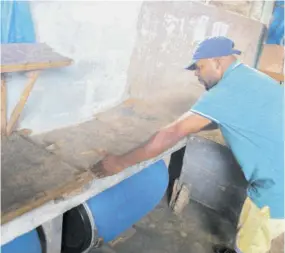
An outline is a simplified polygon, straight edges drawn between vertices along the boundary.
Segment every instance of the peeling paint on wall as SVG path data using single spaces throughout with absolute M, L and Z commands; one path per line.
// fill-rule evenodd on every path
M 195 29 L 194 31 L 192 45 L 194 45 L 199 42 L 205 39 L 206 36 L 209 19 L 209 17 L 203 15 L 197 19 L 194 20 L 195 24 Z M 189 22 L 193 22 L 193 19 L 192 21 Z
M 211 35 L 214 36 L 227 36 L 227 32 L 228 32 L 229 25 L 223 22 L 216 22 L 213 24 L 212 31 Z
M 168 96 L 170 100 L 177 93 L 189 96 L 189 102 L 195 100 L 202 94 L 203 90 L 196 77 L 184 68 L 190 61 L 196 43 L 208 36 L 217 35 L 224 35 L 228 36 L 234 40 L 236 45 L 243 53 L 239 59 L 252 66 L 255 62 L 258 41 L 263 27 L 260 23 L 249 19 L 223 10 L 219 10 L 215 7 L 198 3 L 194 3 L 190 2 L 143 2 L 141 17 L 138 23 L 138 36 L 131 60 L 128 76 L 128 83 L 132 97 L 143 99 L 155 99 L 156 96 Z M 152 34 L 156 34 L 155 38 Z
M 37 41 L 46 43 L 60 53 L 73 59 L 75 64 L 65 68 L 44 71 L 37 81 L 20 119 L 18 128 L 30 128 L 34 134 L 79 123 L 93 118 L 95 113 L 105 110 L 121 102 L 128 95 L 126 90 L 127 72 L 132 51 L 135 42 L 137 21 L 141 6 L 141 2 L 136 1 L 132 2 L 74 1 L 31 1 L 31 9 L 36 31 Z M 8 84 L 8 112 L 10 116 L 13 106 L 18 99 L 26 79 L 24 75 L 13 75 L 13 80 L 9 79 Z
M 189 62 L 193 46 L 207 36 L 216 35 L 225 35 L 234 36 L 229 23 L 221 18 L 211 19 L 211 13 L 217 11 L 216 7 L 211 6 L 211 1 L 206 1 L 208 5 L 201 4 L 202 0 L 197 0 L 198 4 L 191 1 L 174 1 L 172 7 L 181 10 L 176 12 L 164 12 L 163 8 L 173 2 L 163 1 L 161 10 L 151 10 L 147 4 L 137 1 L 130 2 L 74 1 L 65 2 L 59 1 L 31 1 L 31 9 L 39 42 L 45 42 L 60 53 L 74 59 L 74 65 L 63 69 L 45 71 L 39 78 L 24 110 L 18 128 L 28 128 L 37 133 L 79 123 L 93 118 L 95 113 L 105 110 L 119 103 L 129 96 L 128 92 L 131 86 L 141 82 L 138 78 L 141 73 L 135 78 L 129 76 L 130 63 L 130 59 L 134 49 L 136 55 L 141 61 L 141 65 L 136 67 L 140 70 L 146 67 L 158 68 L 163 78 L 159 79 L 163 84 L 168 82 L 169 77 L 163 73 L 168 67 L 175 71 L 179 69 L 175 80 L 182 83 L 186 75 L 181 67 Z M 23 88 L 23 83 L 27 79 L 22 75 L 15 75 L 8 85 L 8 113 L 10 113 Z M 145 82 L 152 85 L 158 81 L 157 73 L 148 73 L 143 73 Z M 211 8 L 211 12 L 199 12 L 193 4 Z M 254 46 L 245 46 L 246 43 L 240 42 L 245 49 L 249 47 L 254 51 Z M 247 49 L 244 58 L 250 59 L 250 53 Z M 220 2 L 221 9 L 226 9 L 228 5 Z M 246 6 L 234 4 L 231 8 Z

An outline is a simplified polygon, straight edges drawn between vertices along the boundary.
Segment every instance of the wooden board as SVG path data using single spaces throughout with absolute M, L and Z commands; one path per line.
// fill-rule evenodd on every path
M 26 71 L 43 69 L 59 67 L 67 66 L 73 63 L 71 59 L 63 56 L 56 52 L 49 46 L 43 43 L 33 43 L 35 44 L 27 43 L 22 43 L 20 44 L 1 44 L 1 73 L 9 72 Z
M 283 71 L 284 65 L 284 47 L 280 45 L 268 44 L 263 45 L 263 46 L 261 55 L 259 59 L 258 65 L 258 69 L 276 80 L 280 82 L 284 82 L 284 75 Z
M 94 120 L 78 125 L 33 137 L 35 144 L 31 141 L 14 134 L 10 137 L 6 137 L 2 142 L 2 224 L 15 218 L 52 200 L 64 201 L 66 197 L 76 195 L 82 192 L 88 183 L 98 178 L 88 170 L 91 166 L 102 159 L 102 150 L 112 153 L 119 154 L 124 153 L 140 145 L 159 129 L 176 119 L 189 109 L 189 104 L 194 100 L 184 92 L 168 98 L 162 98 L 150 101 L 131 99 L 120 105 L 106 112 L 98 114 Z M 54 144 L 53 154 L 44 149 L 49 144 Z M 109 186 L 113 185 L 117 180 L 116 175 Z M 102 191 L 107 188 L 102 188 L 97 191 Z M 213 135 L 217 139 L 217 132 Z
M 19 101 L 15 107 L 10 117 L 9 121 L 7 125 L 6 134 L 9 136 L 13 130 L 14 127 L 20 116 L 22 111 L 23 111 L 24 107 L 29 96 L 38 77 L 39 73 L 39 71 L 32 71 L 34 72 L 30 72 L 30 76 L 27 84 L 26 84 L 25 88 L 22 93 Z
M 264 44 L 262 50 L 261 55 L 259 59 L 258 66 L 258 68 L 265 71 L 272 72 L 278 74 L 283 74 L 284 58 L 284 47 L 280 45 L 270 44 Z
M 2 209 L 2 242 L 6 243 L 74 207 L 84 202 L 143 169 L 155 161 L 166 157 L 185 146 L 187 138 L 183 139 L 176 145 L 159 156 L 136 165 L 116 175 L 100 180 L 89 172 L 88 168 L 103 158 L 102 150 L 117 154 L 124 153 L 140 145 L 159 129 L 176 119 L 182 114 L 186 112 L 194 101 L 192 96 L 182 91 L 177 91 L 176 95 L 172 93 L 167 96 L 148 101 L 135 99 L 129 99 L 120 105 L 105 112 L 96 115 L 93 120 L 74 126 L 34 136 L 28 141 L 19 136 L 21 142 L 17 149 L 9 148 L 9 153 L 6 147 L 2 148 L 2 160 L 8 159 L 2 165 L 2 183 Z M 209 132 L 201 132 L 201 136 L 221 142 L 222 138 L 220 132 Z M 47 147 L 55 155 L 52 155 L 43 148 L 38 151 L 39 147 Z M 71 164 L 72 168 L 63 162 Z M 8 157 L 12 153 L 14 157 Z M 20 219 L 13 219 L 20 216 Z M 3 145 L 13 145 L 8 143 Z
M 282 73 L 278 73 L 266 70 L 260 69 L 259 69 L 260 71 L 268 75 L 272 78 L 275 79 L 275 80 L 280 82 L 284 82 L 284 74 Z
M 20 215 L 33 209 L 45 203 L 50 200 L 57 198 L 64 194 L 71 192 L 81 187 L 93 178 L 92 174 L 73 167 L 68 164 L 61 161 L 60 157 L 53 154 L 20 136 L 14 134 L 9 137 L 2 138 L 1 156 L 2 164 L 1 162 L 2 183 L 1 188 L 2 194 L 1 203 L 2 211 L 1 224 L 5 223 Z
M 61 155 L 62 159 L 71 163 L 78 167 L 87 168 L 101 159 L 103 150 L 116 154 L 122 154 L 140 145 L 153 135 L 158 130 L 175 120 L 188 110 L 193 102 L 193 98 L 186 92 L 173 94 L 168 97 L 161 97 L 151 101 L 135 99 L 129 99 L 120 105 L 100 114 L 97 114 L 95 119 L 76 126 L 72 126 L 67 128 L 55 130 L 41 135 L 34 136 L 33 140 L 42 145 L 54 144 L 56 147 L 54 151 L 56 154 Z M 213 131 L 205 131 L 198 134 L 201 136 L 219 143 L 224 144 L 223 139 L 219 130 Z

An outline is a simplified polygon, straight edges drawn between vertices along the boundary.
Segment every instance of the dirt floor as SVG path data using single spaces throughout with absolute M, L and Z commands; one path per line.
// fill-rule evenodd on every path
M 220 243 L 231 245 L 235 234 L 235 229 L 233 225 L 213 211 L 195 202 L 191 202 L 183 211 L 181 215 L 178 216 L 174 215 L 168 207 L 166 199 L 164 199 L 157 207 L 154 211 L 144 218 L 134 226 L 136 233 L 130 238 L 124 242 L 118 242 L 114 247 L 110 247 L 99 250 L 94 249 L 90 252 L 95 253 L 103 253 L 107 252 L 120 253 L 208 253 L 213 251 L 211 249 L 213 244 Z
M 229 222 L 215 212 L 193 201 L 184 209 L 181 215 L 177 216 L 172 213 L 168 206 L 166 198 L 157 206 L 158 207 L 134 226 L 136 231 L 134 235 L 128 239 L 122 242 L 119 241 L 115 246 L 105 246 L 101 249 L 94 249 L 89 253 L 212 253 L 212 244 L 225 244 L 229 246 L 233 245 L 236 231 L 235 227 Z M 284 239 L 281 235 L 273 244 L 270 253 L 284 253 Z

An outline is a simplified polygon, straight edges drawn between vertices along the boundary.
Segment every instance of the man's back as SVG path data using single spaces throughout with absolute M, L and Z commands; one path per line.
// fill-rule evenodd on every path
M 283 202 L 284 182 L 284 88 L 279 85 L 276 81 L 265 75 L 247 66 L 240 64 L 238 61 L 231 65 L 224 75 L 221 81 L 208 92 L 193 106 L 192 111 L 196 112 L 217 122 L 227 143 L 230 147 L 243 170 L 246 178 L 250 184 L 248 191 L 249 197 L 260 207 L 265 205 L 269 205 L 273 217 L 280 218 L 284 216 L 284 206 Z

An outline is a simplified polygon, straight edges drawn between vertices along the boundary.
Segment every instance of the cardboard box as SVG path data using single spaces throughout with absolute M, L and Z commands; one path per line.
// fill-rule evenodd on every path
M 274 78 L 275 79 L 279 81 L 284 81 L 284 75 L 283 71 L 284 67 L 284 47 L 280 45 L 270 44 L 264 44 L 263 47 L 261 55 L 259 61 L 258 65 L 258 69 Z

